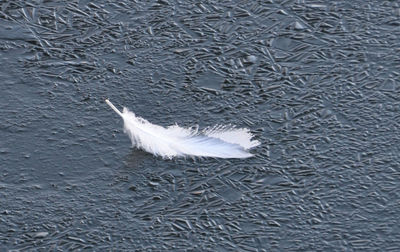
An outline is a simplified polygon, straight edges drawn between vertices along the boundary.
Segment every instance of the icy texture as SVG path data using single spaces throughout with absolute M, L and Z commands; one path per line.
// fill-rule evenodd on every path
M 203 1 L 191 0 L 118 1 L 100 0 L 43 1 L 13 0 L 0 2 L 0 80 L 0 251 L 133 251 L 400 251 L 400 186 L 400 49 L 400 1 L 328 0 Z M 127 105 L 137 114 L 158 125 L 199 125 L 200 130 L 212 125 L 233 125 L 250 129 L 262 144 L 250 151 L 256 155 L 247 159 L 183 159 L 163 160 L 145 152 L 127 147 L 131 144 L 104 101 L 107 97 L 116 102 Z

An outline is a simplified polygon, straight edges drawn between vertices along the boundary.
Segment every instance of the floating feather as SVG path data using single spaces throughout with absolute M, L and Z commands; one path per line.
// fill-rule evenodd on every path
M 142 118 L 134 116 L 136 115 L 124 107 L 122 113 L 107 99 L 106 102 L 115 112 L 123 118 L 124 122 L 124 132 L 128 134 L 132 142 L 132 146 L 144 150 L 157 156 L 170 159 L 179 156 L 229 158 L 247 158 L 253 156 L 248 150 L 260 144 L 257 140 L 250 140 L 254 136 L 245 128 L 235 128 L 231 126 L 219 126 L 208 128 L 199 132 L 197 128 L 183 128 L 176 125 L 170 126 L 166 128 L 161 126 L 155 125 Z

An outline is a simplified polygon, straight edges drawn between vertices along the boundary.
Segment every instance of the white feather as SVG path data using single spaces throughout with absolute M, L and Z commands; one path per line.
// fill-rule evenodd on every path
M 108 100 L 105 102 L 117 113 L 124 119 L 124 132 L 128 134 L 131 140 L 133 146 L 151 153 L 155 155 L 170 159 L 179 156 L 231 158 L 247 158 L 253 156 L 248 150 L 261 144 L 256 140 L 250 140 L 253 136 L 248 129 L 242 128 L 239 129 L 232 126 L 218 126 L 206 129 L 200 132 L 195 128 L 183 128 L 176 125 L 170 126 L 166 128 L 161 126 L 155 125 L 140 117 L 136 117 L 134 113 L 123 107 L 122 113 Z

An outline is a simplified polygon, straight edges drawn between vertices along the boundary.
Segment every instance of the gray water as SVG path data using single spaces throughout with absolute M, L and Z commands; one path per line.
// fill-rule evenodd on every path
M 400 101 L 400 7 L 397 1 L 244 1 L 184 1 L 160 0 L 141 3 L 130 1 L 2 1 L 0 11 L 0 250 L 43 251 L 87 250 L 106 251 L 376 251 L 400 251 L 399 205 L 400 191 L 399 123 Z M 128 137 L 123 134 L 121 119 L 103 102 L 106 97 L 119 107 L 126 106 L 140 116 L 160 125 L 205 126 L 228 123 L 250 128 L 262 145 L 253 150 L 255 157 L 242 160 L 205 159 L 201 160 L 182 159 L 164 160 L 132 148 Z

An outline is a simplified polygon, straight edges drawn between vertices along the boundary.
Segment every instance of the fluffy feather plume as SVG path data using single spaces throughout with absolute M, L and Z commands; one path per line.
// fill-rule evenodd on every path
M 123 118 L 124 122 L 124 132 L 128 134 L 132 142 L 132 146 L 144 150 L 157 156 L 170 159 L 179 156 L 229 158 L 247 158 L 253 156 L 248 150 L 261 144 L 256 140 L 250 140 L 253 136 L 248 129 L 242 128 L 239 129 L 232 126 L 218 126 L 206 129 L 200 132 L 195 128 L 183 128 L 176 125 L 170 126 L 166 128 L 161 126 L 155 125 L 142 118 L 134 116 L 136 115 L 124 107 L 122 114 L 107 98 L 106 102 L 113 110 Z

